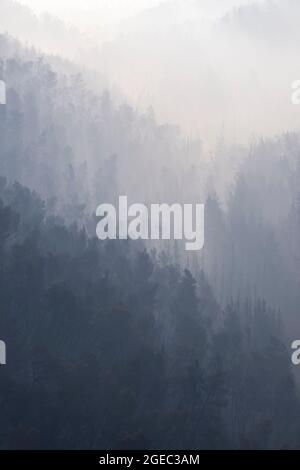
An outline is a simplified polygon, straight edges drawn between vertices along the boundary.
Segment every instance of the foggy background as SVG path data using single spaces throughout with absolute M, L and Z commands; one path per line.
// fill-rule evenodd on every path
M 299 4 L 294 0 L 278 1 L 195 1 L 191 0 L 157 1 L 95 1 L 85 2 L 84 6 L 79 2 L 45 2 L 23 1 L 33 12 L 17 9 L 10 25 L 10 15 L 5 14 L 5 8 L 9 8 L 7 0 L 1 0 L 2 13 L 1 30 L 9 29 L 15 36 L 43 51 L 58 54 L 98 72 L 107 82 L 107 87 L 114 88 L 136 108 L 143 111 L 152 107 L 159 122 L 168 122 L 178 124 L 187 136 L 202 138 L 207 153 L 214 150 L 219 138 L 224 138 L 231 144 L 249 143 L 256 137 L 262 134 L 270 136 L 298 127 L 298 110 L 290 104 L 291 84 L 300 74 L 297 55 L 298 25 L 295 19 L 299 13 Z M 28 15 L 28 22 L 21 20 Z
M 0 104 L 0 331 L 9 352 L 7 365 L 0 377 L 1 420 L 0 433 L 3 448 L 170 449 L 280 449 L 299 449 L 300 396 L 298 370 L 291 362 L 291 342 L 299 337 L 300 281 L 300 136 L 299 127 L 300 107 L 291 104 L 292 83 L 300 77 L 299 48 L 300 0 L 206 1 L 29 1 L 0 0 L 0 79 L 6 83 L 6 104 Z M 103 202 L 117 203 L 119 195 L 127 195 L 129 203 L 205 203 L 205 247 L 199 252 L 186 252 L 181 242 L 97 241 L 95 209 Z

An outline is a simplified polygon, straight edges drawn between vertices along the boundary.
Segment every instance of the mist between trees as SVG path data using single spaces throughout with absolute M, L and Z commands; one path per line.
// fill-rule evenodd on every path
M 152 111 L 139 112 L 124 101 L 120 104 L 112 92 L 91 88 L 89 74 L 66 60 L 41 54 L 5 34 L 0 39 L 0 79 L 6 83 L 6 105 L 0 105 L 0 333 L 6 343 L 9 359 L 0 374 L 1 418 L 0 431 L 2 448 L 150 449 L 273 448 L 299 448 L 300 418 L 299 387 L 289 345 L 300 334 L 299 259 L 300 207 L 299 203 L 300 135 L 296 131 L 269 138 L 257 138 L 249 145 L 229 144 L 221 137 L 212 158 L 207 158 L 201 140 L 184 137 L 177 126 L 158 123 Z M 200 252 L 187 252 L 182 241 L 100 240 L 96 238 L 96 209 L 101 202 L 116 205 L 121 194 L 127 194 L 129 203 L 205 204 L 205 244 Z

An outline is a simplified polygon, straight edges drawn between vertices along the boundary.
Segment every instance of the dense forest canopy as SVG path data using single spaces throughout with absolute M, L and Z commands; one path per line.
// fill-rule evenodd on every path
M 0 15 L 5 14 L 7 32 L 0 35 L 0 78 L 6 85 L 6 103 L 0 105 L 0 334 L 7 342 L 8 363 L 0 369 L 0 397 L 1 403 L 0 448 L 77 449 L 134 449 L 299 448 L 300 392 L 296 369 L 292 366 L 290 344 L 299 330 L 300 218 L 300 133 L 294 124 L 296 109 L 289 114 L 288 105 L 279 107 L 269 133 L 267 106 L 260 135 L 247 144 L 241 130 L 240 139 L 231 139 L 226 131 L 215 137 L 216 145 L 207 151 L 208 133 L 189 135 L 177 125 L 182 119 L 164 121 L 156 102 L 144 112 L 121 87 L 105 86 L 114 80 L 109 67 L 135 76 L 135 69 L 126 57 L 118 65 L 121 44 L 118 36 L 95 51 L 94 59 L 107 56 L 112 60 L 105 70 L 94 74 L 87 64 L 71 61 L 69 54 L 52 56 L 43 51 L 43 44 L 23 44 L 19 39 L 14 18 L 24 18 L 25 30 L 42 23 L 30 10 L 8 0 L 0 0 Z M 101 202 L 114 203 L 125 193 L 131 203 L 205 203 L 205 246 L 200 252 L 186 252 L 181 242 L 99 241 L 96 237 L 96 208 Z M 243 53 L 250 52 L 248 40 L 264 46 L 258 59 L 259 63 L 272 46 L 281 14 L 280 29 L 291 33 L 284 37 L 291 53 L 274 84 L 275 91 L 290 78 L 291 59 L 296 56 L 296 19 L 300 18 L 299 4 L 290 0 L 281 5 L 269 1 L 237 8 L 214 25 L 216 37 L 245 38 Z M 138 22 L 128 21 L 123 46 L 127 52 L 136 40 L 143 47 L 134 50 L 139 71 L 147 73 L 140 55 L 153 39 L 144 24 L 157 15 L 156 32 L 162 33 L 172 3 L 168 2 L 140 14 Z M 69 41 L 74 48 L 82 34 L 59 23 L 63 35 L 56 37 L 58 46 Z M 177 114 L 190 113 L 189 101 L 196 88 L 189 88 L 189 56 L 184 70 L 188 78 L 179 83 L 186 88 L 187 108 L 176 105 Z M 52 40 L 58 23 L 49 23 L 49 30 L 36 32 L 38 39 L 47 33 Z M 199 46 L 198 38 L 185 36 L 186 21 L 177 36 Z M 203 64 L 197 71 L 206 83 L 212 78 Z M 163 73 L 159 63 L 163 56 L 154 55 L 155 73 Z M 173 24 L 167 31 L 168 40 L 179 32 Z M 222 91 L 231 96 L 234 80 Z M 279 59 L 274 55 L 266 80 Z M 238 54 L 234 70 L 242 63 Z M 173 63 L 182 59 L 180 50 Z M 209 110 L 217 121 L 217 110 Z M 172 103 L 172 86 L 167 97 Z

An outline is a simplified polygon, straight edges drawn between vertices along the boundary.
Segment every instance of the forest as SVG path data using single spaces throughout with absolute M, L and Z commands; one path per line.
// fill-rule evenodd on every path
M 7 364 L 0 367 L 0 449 L 300 449 L 300 395 L 299 372 L 292 362 L 291 342 L 300 338 L 300 245 L 300 133 L 297 129 L 253 139 L 251 143 L 233 143 L 221 135 L 217 142 L 213 158 L 208 158 L 203 139 L 186 135 L 177 124 L 161 123 L 152 108 L 142 111 L 104 85 L 95 87 L 91 72 L 67 58 L 42 52 L 7 33 L 0 34 L 0 79 L 6 84 L 6 101 L 0 108 L 0 337 L 7 344 Z M 183 243 L 176 240 L 98 240 L 96 209 L 102 203 L 116 204 L 120 195 L 127 195 L 129 203 L 205 203 L 205 242 L 202 251 L 186 251 Z M 244 24 L 242 12 L 235 15 Z

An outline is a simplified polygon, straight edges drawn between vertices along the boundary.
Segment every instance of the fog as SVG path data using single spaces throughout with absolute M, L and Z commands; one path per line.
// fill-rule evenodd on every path
M 4 9 L 12 8 L 8 0 L 2 0 L 0 8 L 4 8 L 1 30 L 8 29 L 13 35 L 46 52 L 60 55 L 99 73 L 108 86 L 138 109 L 145 112 L 151 106 L 159 123 L 169 122 L 180 126 L 186 136 L 201 138 L 207 154 L 214 151 L 220 137 L 230 144 L 248 144 L 261 135 L 274 136 L 283 131 L 298 128 L 298 109 L 291 104 L 291 84 L 300 74 L 296 43 L 298 36 L 298 23 L 294 20 L 299 14 L 299 4 L 295 0 L 251 1 L 206 1 L 198 2 L 186 0 L 168 1 L 107 1 L 71 2 L 22 0 L 23 4 L 33 9 L 39 17 L 33 17 L 29 10 L 16 12 L 12 24 Z M 45 11 L 54 16 L 44 16 Z M 27 16 L 29 21 L 21 21 Z
M 147 9 L 153 8 L 165 3 L 172 3 L 176 5 L 185 4 L 196 4 L 201 10 L 202 17 L 214 19 L 224 14 L 230 9 L 240 5 L 249 3 L 252 0 L 223 0 L 222 2 L 214 0 L 184 0 L 88 0 L 83 2 L 82 0 L 66 0 L 62 2 L 58 0 L 20 0 L 21 3 L 30 7 L 36 14 L 42 14 L 46 12 L 59 17 L 65 21 L 85 30 L 89 28 L 100 28 L 105 25 L 110 25 L 112 29 L 117 28 L 120 21 L 133 16 Z
M 291 85 L 300 78 L 299 48 L 300 0 L 227 1 L 223 0 L 191 1 L 26 1 L 0 0 L 0 332 L 8 347 L 6 370 L 1 376 L 1 448 L 12 449 L 299 449 L 300 390 L 290 346 L 299 336 L 300 282 L 300 145 L 299 116 L 299 92 Z M 187 215 L 195 204 L 199 208 L 198 227 L 182 223 L 182 207 Z M 160 216 L 152 217 L 151 203 L 158 211 L 164 203 L 166 236 L 160 236 Z M 197 229 L 197 251 L 186 249 L 185 243 Z M 109 206 L 110 216 L 112 240 L 107 238 L 105 215 Z M 133 219 L 142 206 L 144 229 Z M 177 217 L 171 233 L 171 204 L 176 207 Z
M 122 9 L 117 8 L 120 3 L 76 3 L 60 2 L 48 4 L 51 14 L 60 12 L 66 22 L 51 16 L 35 16 L 33 11 L 10 0 L 2 0 L 0 7 L 2 28 L 9 34 L 3 37 L 2 66 L 6 79 L 12 122 L 18 129 L 17 108 L 24 121 L 25 130 L 18 141 L 8 142 L 2 168 L 5 175 L 35 190 L 45 198 L 56 200 L 56 208 L 68 221 L 83 224 L 101 200 L 115 201 L 119 194 L 127 194 L 130 202 L 168 201 L 201 202 L 215 193 L 224 211 L 230 211 L 232 194 L 243 169 L 254 179 L 265 181 L 265 191 L 258 187 L 255 200 L 246 202 L 252 209 L 257 204 L 264 220 L 276 231 L 288 215 L 295 196 L 296 187 L 288 185 L 289 172 L 298 167 L 293 158 L 298 139 L 292 140 L 291 149 L 284 133 L 297 132 L 299 125 L 299 107 L 291 103 L 292 83 L 299 77 L 298 50 L 300 6 L 296 0 L 237 3 L 233 2 L 122 2 Z M 114 34 L 101 42 L 91 25 L 88 33 L 79 29 L 79 23 L 71 25 L 71 15 L 82 10 L 93 13 L 93 26 L 101 15 L 109 20 Z M 222 275 L 206 254 L 204 262 L 208 276 L 222 302 L 228 300 L 236 289 L 248 289 L 240 286 L 242 277 L 224 288 Z M 275 147 L 273 179 L 269 175 L 269 150 L 262 150 L 260 144 L 269 138 L 276 139 L 267 148 Z M 271 304 L 280 305 L 281 299 L 268 285 L 267 292 L 261 286 L 261 293 Z M 285 173 L 280 171 L 282 154 L 287 159 Z M 182 264 L 191 263 L 186 253 L 181 252 Z M 248 161 L 249 153 L 257 158 L 257 167 Z M 48 5 L 39 2 L 38 14 Z M 39 158 L 39 165 L 35 167 L 34 154 Z M 21 44 L 13 41 L 14 36 L 22 40 Z M 30 98 L 36 86 L 34 102 Z M 260 151 L 265 157 L 259 162 Z

